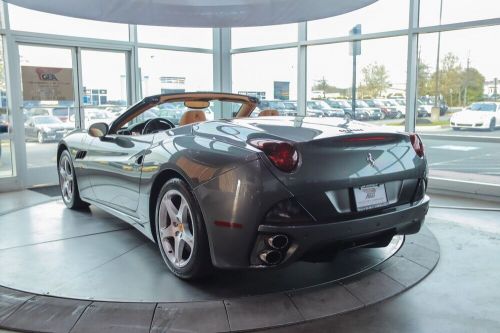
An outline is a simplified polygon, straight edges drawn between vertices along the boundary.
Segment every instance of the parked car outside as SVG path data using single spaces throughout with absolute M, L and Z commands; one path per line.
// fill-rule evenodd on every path
M 324 114 L 324 116 L 331 117 L 339 117 L 343 118 L 345 115 L 344 109 L 340 108 L 333 108 L 327 103 L 323 100 L 314 100 L 312 101 L 307 101 L 307 107 L 311 109 L 318 110 L 322 111 Z
M 351 104 L 349 103 L 345 100 L 327 99 L 328 100 L 325 100 L 331 107 L 336 108 L 341 108 L 343 109 L 345 114 L 345 118 L 351 119 L 362 120 L 368 120 L 371 118 L 370 117 L 369 113 L 365 110 L 361 110 L 357 108 L 355 108 L 355 112 L 353 112 Z
M 387 118 L 394 118 L 396 117 L 398 112 L 396 107 L 392 106 L 391 105 L 386 103 L 384 99 L 368 99 L 370 100 L 365 100 L 366 103 L 371 106 L 380 108 L 383 113 L 384 113 L 386 119 Z
M 370 107 L 367 103 L 362 100 L 356 100 L 355 107 L 356 105 L 356 110 L 360 110 L 359 111 L 368 113 L 369 117 L 369 119 L 374 120 L 379 120 L 385 118 L 385 116 L 379 108 L 374 107 L 374 108 Z M 352 102 L 349 102 L 350 105 L 352 105 Z
M 404 106 L 397 102 L 396 100 L 392 99 L 389 99 L 385 100 L 385 103 L 390 106 L 396 108 L 397 112 L 395 118 L 400 119 L 400 118 L 404 118 L 406 114 L 406 106 Z
M 25 124 L 25 140 L 35 140 L 41 143 L 49 141 L 57 141 L 61 139 L 67 133 L 71 130 L 74 129 L 74 125 L 70 123 L 65 123 L 55 116 L 46 115 L 44 116 L 34 116 L 28 119 L 28 120 Z
M 282 116 L 291 116 L 296 115 L 296 110 L 288 109 L 282 100 L 260 100 L 258 107 L 261 110 L 270 109 L 274 109 L 278 111 L 281 117 Z
M 474 103 L 460 111 L 453 114 L 450 119 L 450 126 L 455 130 L 459 130 L 463 128 L 478 128 L 493 131 L 500 125 L 500 103 L 492 102 L 478 102 Z
M 104 122 L 109 124 L 117 117 L 112 114 L 102 109 L 92 108 L 85 108 L 84 111 L 85 121 L 85 125 L 88 129 L 92 124 L 99 122 Z

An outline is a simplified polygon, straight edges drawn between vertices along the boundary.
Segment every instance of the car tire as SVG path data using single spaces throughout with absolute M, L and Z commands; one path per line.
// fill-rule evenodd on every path
M 344 119 L 351 120 L 352 118 L 352 117 L 350 113 L 346 113 L 344 117 L 346 118 Z
M 398 111 L 395 117 L 397 119 L 403 118 L 402 117 L 402 112 Z
M 489 131 L 495 131 L 496 127 L 496 119 L 494 118 L 492 118 L 490 122 L 489 129 L 488 127 Z
M 173 274 L 184 280 L 194 280 L 202 278 L 210 274 L 213 269 L 208 242 L 208 238 L 201 210 L 188 184 L 184 181 L 178 178 L 173 178 L 164 184 L 157 198 L 155 220 L 155 226 L 157 238 L 157 242 L 160 252 L 165 263 Z M 178 212 L 183 207 L 183 212 Z
M 64 150 L 61 154 L 57 165 L 61 194 L 63 201 L 68 208 L 73 209 L 78 209 L 87 208 L 89 204 L 81 200 L 78 187 L 76 174 L 74 168 L 71 157 L 68 150 Z
M 38 143 L 43 144 L 45 141 L 45 139 L 42 132 L 40 130 L 37 134 L 37 139 Z

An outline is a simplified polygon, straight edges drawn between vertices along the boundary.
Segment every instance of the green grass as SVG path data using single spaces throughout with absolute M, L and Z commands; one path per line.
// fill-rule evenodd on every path
M 416 125 L 419 126 L 449 126 L 449 120 L 440 120 L 435 122 L 431 122 L 430 119 L 417 119 Z M 405 124 L 405 122 L 403 121 L 401 122 L 397 122 L 385 124 L 388 126 L 404 126 Z

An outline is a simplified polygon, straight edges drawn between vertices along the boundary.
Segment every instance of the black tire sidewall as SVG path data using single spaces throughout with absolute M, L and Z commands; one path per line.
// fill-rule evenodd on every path
M 162 258 L 172 273 L 181 279 L 190 280 L 202 277 L 210 273 L 211 263 L 207 234 L 201 210 L 188 184 L 184 181 L 178 178 L 173 178 L 166 182 L 163 186 L 156 200 L 155 221 L 155 227 L 158 245 Z M 194 231 L 194 246 L 192 256 L 189 262 L 183 267 L 177 267 L 172 264 L 166 255 L 160 239 L 159 222 L 159 211 L 161 200 L 167 191 L 173 189 L 178 191 L 187 199 L 191 212 Z
M 70 154 L 68 150 L 64 150 L 61 154 L 58 161 L 57 166 L 57 170 L 59 181 L 59 187 L 63 201 L 68 208 L 73 209 L 77 209 L 87 207 L 88 205 L 87 203 L 82 201 L 80 197 L 79 192 L 76 174 L 72 159 Z M 65 154 L 68 158 L 73 172 L 73 194 L 70 201 L 68 202 L 64 200 L 64 196 L 62 194 L 62 190 L 60 182 L 60 178 L 59 169 L 60 162 Z

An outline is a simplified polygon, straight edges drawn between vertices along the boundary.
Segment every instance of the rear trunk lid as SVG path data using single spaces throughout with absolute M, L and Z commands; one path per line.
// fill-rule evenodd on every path
M 409 135 L 369 124 L 341 119 L 289 117 L 265 117 L 267 118 L 237 119 L 228 122 L 232 130 L 226 130 L 234 141 L 247 142 L 253 138 L 272 138 L 293 143 L 299 153 L 299 165 L 293 173 L 279 171 L 262 153 L 263 158 L 271 171 L 282 182 L 304 207 L 318 220 L 326 220 L 339 214 L 358 212 L 365 209 L 357 206 L 361 204 L 354 199 L 358 188 L 368 185 L 381 185 L 386 196 L 387 205 L 410 202 L 420 182 L 426 175 L 426 160 L 417 156 L 411 144 Z

